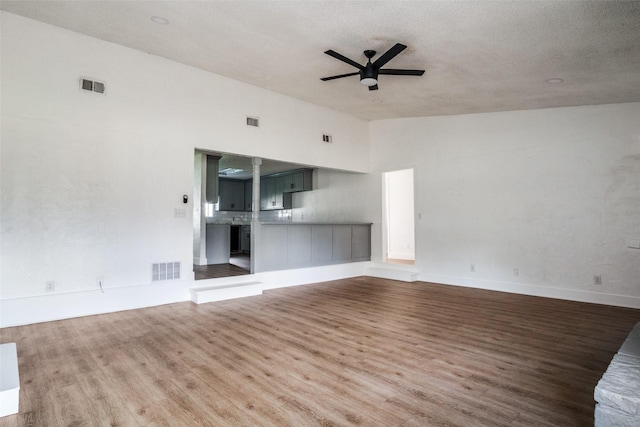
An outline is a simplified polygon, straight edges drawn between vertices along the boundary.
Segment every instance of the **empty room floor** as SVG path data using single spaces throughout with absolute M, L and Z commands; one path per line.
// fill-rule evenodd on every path
M 17 342 L 21 382 L 19 414 L 0 419 L 0 426 L 27 425 L 38 426 L 89 425 L 148 426 L 310 426 L 315 425 L 350 426 L 580 426 L 593 425 L 593 389 L 634 324 L 640 320 L 640 310 L 581 303 L 418 282 L 408 283 L 365 277 L 266 291 L 262 296 L 198 305 L 189 302 L 12 328 L 0 329 L 0 342 Z

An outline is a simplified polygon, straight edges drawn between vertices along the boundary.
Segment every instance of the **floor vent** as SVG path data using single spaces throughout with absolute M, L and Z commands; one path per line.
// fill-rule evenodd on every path
M 169 262 L 165 263 L 152 263 L 152 282 L 168 280 L 173 280 L 180 279 L 180 275 L 181 267 L 180 262 Z
M 247 115 L 246 122 L 247 126 L 258 127 L 259 127 L 259 119 L 255 117 L 248 117 Z
M 95 92 L 100 94 L 104 94 L 105 90 L 105 82 L 94 81 L 86 78 L 80 78 L 80 88 L 83 90 Z

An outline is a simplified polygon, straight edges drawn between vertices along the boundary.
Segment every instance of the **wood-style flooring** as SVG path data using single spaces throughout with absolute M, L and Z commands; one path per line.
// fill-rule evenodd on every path
M 350 279 L 268 291 L 261 296 L 199 305 L 187 302 L 0 330 L 0 342 L 17 342 L 21 382 L 19 414 L 0 419 L 0 426 L 443 426 L 593 426 L 593 389 L 634 324 L 640 320 L 640 310 L 572 302 L 425 283 L 408 283 L 364 277 Z
M 199 280 L 224 277 L 244 275 L 250 274 L 250 259 L 249 255 L 243 254 L 237 254 L 230 257 L 230 263 L 206 265 L 203 266 L 193 265 L 194 271 L 194 276 L 195 280 Z

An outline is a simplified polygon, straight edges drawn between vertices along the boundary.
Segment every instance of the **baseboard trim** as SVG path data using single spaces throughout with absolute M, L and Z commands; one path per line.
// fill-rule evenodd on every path
M 152 283 L 126 287 L 105 288 L 103 292 L 96 290 L 49 294 L 0 300 L 0 328 L 24 325 L 136 309 L 186 301 L 190 301 L 190 289 L 195 287 L 224 286 L 238 282 L 238 276 L 201 280 L 196 281 L 192 279 Z M 254 275 L 241 276 L 248 281 L 257 281 L 263 283 L 263 289 L 273 289 L 341 279 L 363 275 L 365 269 L 371 262 L 365 262 L 341 264 L 327 266 L 259 273 Z
M 507 282 L 501 282 L 478 279 L 473 279 L 462 277 L 428 274 L 421 274 L 419 281 L 449 285 L 490 290 L 518 294 L 581 302 L 616 306 L 629 308 L 640 309 L 640 297 L 607 293 L 596 292 L 573 289 L 569 289 L 538 285 Z
M 117 288 L 105 288 L 104 292 L 98 290 L 64 293 L 0 300 L 0 328 L 24 325 L 155 306 L 186 301 L 190 301 L 190 289 L 199 286 L 222 286 L 237 282 L 238 276 L 218 279 L 173 281 Z M 534 285 L 473 279 L 442 275 L 420 274 L 418 280 L 428 282 L 559 299 L 640 309 L 640 297 Z M 246 280 L 262 282 L 264 290 L 303 285 L 366 275 L 367 268 L 376 265 L 369 261 L 289 270 L 266 272 L 245 276 Z

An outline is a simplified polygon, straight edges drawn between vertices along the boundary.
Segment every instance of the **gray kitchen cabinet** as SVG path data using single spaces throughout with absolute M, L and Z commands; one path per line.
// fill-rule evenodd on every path
M 286 227 L 262 227 L 262 236 L 260 240 L 264 242 L 263 249 L 258 253 L 262 253 L 263 263 L 268 266 L 279 265 L 287 264 L 288 230 Z
M 333 230 L 333 246 L 332 250 L 333 254 L 333 260 L 347 260 L 351 258 L 352 244 L 352 227 L 348 225 L 334 225 Z
M 275 208 L 275 180 L 272 178 L 262 177 L 260 183 L 260 210 L 270 210 Z
M 312 169 L 301 169 L 290 172 L 283 176 L 283 193 L 293 192 L 308 191 L 312 190 Z
M 280 270 L 367 261 L 371 258 L 371 224 L 367 223 L 335 224 L 293 223 L 265 223 L 261 224 L 262 234 L 259 251 L 263 256 L 262 261 L 256 267 L 256 272 Z
M 253 180 L 251 179 L 249 180 L 244 181 L 244 210 L 250 212 L 252 211 L 253 185 Z
M 312 228 L 312 239 L 313 243 L 312 250 L 312 262 L 320 265 L 332 261 L 333 257 L 333 225 L 314 225 Z
M 226 224 L 207 224 L 206 229 L 206 250 L 207 264 L 224 264 L 229 263 L 230 249 L 230 225 Z
M 271 210 L 292 209 L 292 197 L 291 193 L 312 190 L 312 169 L 299 169 L 293 171 L 264 176 L 260 178 L 260 210 Z M 244 199 L 244 211 L 251 211 L 252 207 L 253 180 L 245 180 Z
M 290 265 L 307 265 L 311 263 L 312 241 L 312 225 L 302 225 L 297 227 L 288 227 L 287 232 L 287 263 Z
M 366 225 L 354 225 L 352 228 L 352 247 L 351 258 L 354 260 L 363 260 L 370 259 L 371 245 L 371 235 L 370 226 Z
M 219 204 L 218 211 L 244 211 L 245 201 L 245 197 L 244 193 L 245 189 L 244 181 L 224 179 L 219 179 Z
M 260 190 L 261 210 L 268 210 L 291 209 L 292 205 L 292 199 L 290 195 L 285 195 L 284 190 L 284 176 L 278 176 L 270 176 L 261 178 Z
M 241 253 L 251 253 L 251 225 L 242 225 L 240 231 L 241 234 L 240 239 L 240 249 Z

